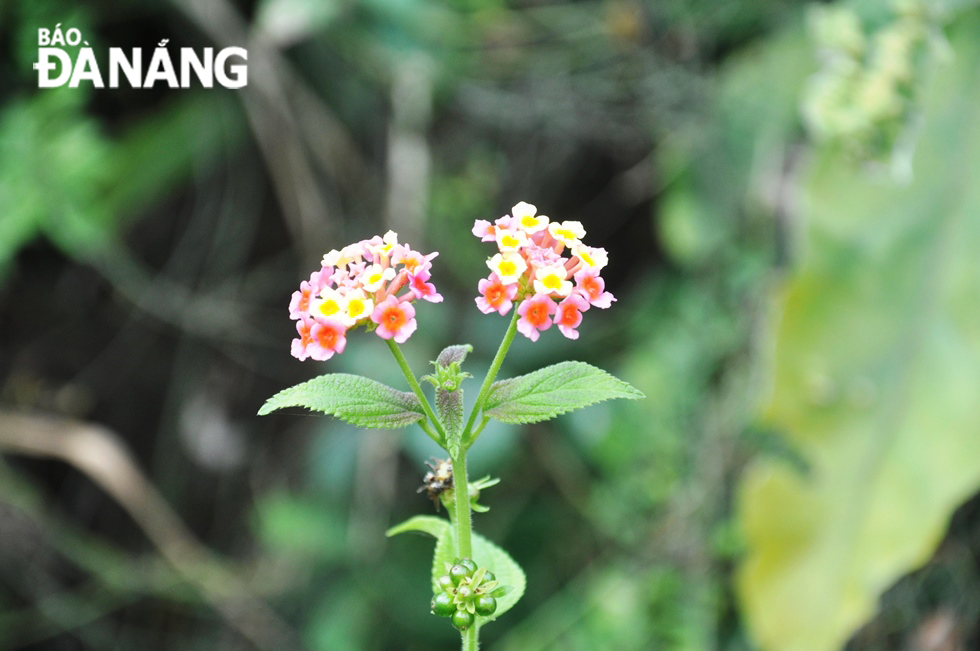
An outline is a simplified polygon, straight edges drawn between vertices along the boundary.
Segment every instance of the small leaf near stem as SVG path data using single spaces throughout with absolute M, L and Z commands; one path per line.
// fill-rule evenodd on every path
M 512 342 L 516 334 L 517 324 L 520 317 L 518 311 L 519 302 L 514 304 L 512 319 L 489 369 L 467 422 L 463 430 L 462 439 L 464 450 L 470 446 L 484 426 L 479 428 L 475 434 L 471 432 L 477 416 L 482 411 L 493 383 Z
M 429 421 L 439 435 L 439 439 L 433 439 L 445 448 L 446 434 L 441 424 L 432 409 L 408 363 L 397 344 L 392 339 L 388 339 L 386 342 L 410 386 L 420 402 L 424 412 Z

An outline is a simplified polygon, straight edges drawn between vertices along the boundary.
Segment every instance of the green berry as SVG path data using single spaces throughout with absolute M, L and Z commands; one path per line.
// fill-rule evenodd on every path
M 461 631 L 467 630 L 475 621 L 475 615 L 463 610 L 456 610 L 452 615 L 452 622 L 454 627 Z
M 458 597 L 465 600 L 473 596 L 473 591 L 471 586 L 467 585 L 462 585 L 458 587 L 457 592 Z
M 434 596 L 430 604 L 432 613 L 441 617 L 450 617 L 456 610 L 456 606 L 453 602 L 452 598 L 446 593 L 439 593 Z
M 470 576 L 476 571 L 477 567 L 476 563 L 472 559 L 467 558 L 460 560 L 458 564 L 462 565 L 467 568 Z
M 483 582 L 488 582 L 496 580 L 495 576 L 491 571 L 487 570 L 484 575 Z
M 437 580 L 438 585 L 445 591 L 448 592 L 452 590 L 455 585 L 449 574 L 443 575 Z
M 455 564 L 450 570 L 449 575 L 454 585 L 458 585 L 464 578 L 468 578 L 470 575 L 469 571 L 463 564 Z
M 478 598 L 475 604 L 476 613 L 482 616 L 490 616 L 496 611 L 497 603 L 495 597 L 484 595 Z

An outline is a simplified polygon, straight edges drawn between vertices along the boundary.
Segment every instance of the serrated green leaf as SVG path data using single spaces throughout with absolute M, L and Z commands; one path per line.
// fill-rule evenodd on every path
M 438 387 L 435 391 L 435 405 L 436 413 L 446 432 L 448 442 L 458 444 L 461 436 L 464 421 L 463 390 L 459 389 L 451 391 Z
M 421 420 L 425 415 L 416 396 L 411 393 L 398 391 L 373 380 L 357 375 L 335 373 L 323 375 L 279 392 L 263 405 L 257 414 L 265 415 L 273 411 L 288 407 L 303 407 L 335 416 L 352 424 L 363 427 L 390 429 L 404 427 Z
M 462 345 L 454 345 L 444 348 L 437 357 L 436 364 L 443 367 L 448 367 L 453 363 L 463 364 L 468 353 L 472 352 L 472 346 L 468 344 Z
M 566 361 L 539 370 L 529 374 L 496 382 L 492 387 L 484 409 L 486 415 L 499 421 L 511 424 L 525 424 L 548 420 L 564 413 L 603 401 L 617 398 L 636 399 L 645 398 L 644 394 L 625 382 L 600 369 L 583 362 Z
M 477 625 L 482 625 L 497 618 L 513 607 L 523 595 L 526 587 L 526 577 L 522 569 L 507 552 L 475 532 L 472 536 L 473 559 L 479 567 L 486 567 L 496 575 L 497 582 L 506 588 L 506 592 L 499 597 L 494 615 L 489 617 L 477 616 Z M 438 591 L 437 579 L 446 573 L 446 564 L 452 564 L 458 555 L 451 525 L 447 520 L 434 516 L 416 516 L 386 531 L 387 537 L 411 531 L 419 531 L 433 536 L 437 538 L 432 567 L 432 588 L 434 592 Z M 493 593 L 498 594 L 502 588 L 498 587 Z
M 436 369 L 435 375 L 424 376 L 435 386 L 435 407 L 437 415 L 446 432 L 446 447 L 452 457 L 458 456 L 464 417 L 463 391 L 459 388 L 461 381 L 471 375 L 460 372 L 460 365 L 473 347 L 467 344 L 446 347 L 439 355 L 435 363 Z

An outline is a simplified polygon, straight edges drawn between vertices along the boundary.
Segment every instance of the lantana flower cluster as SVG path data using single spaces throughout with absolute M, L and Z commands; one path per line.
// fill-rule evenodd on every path
M 425 255 L 414 251 L 406 244 L 400 244 L 396 233 L 389 231 L 382 237 L 378 236 L 349 245 L 340 250 L 332 250 L 323 257 L 321 269 L 302 282 L 299 290 L 293 293 L 289 308 L 290 317 L 295 320 L 299 337 L 292 341 L 291 355 L 301 360 L 309 358 L 322 361 L 344 351 L 347 331 L 364 324 L 374 330 L 381 338 L 403 344 L 417 328 L 413 301 L 417 299 L 440 303 L 443 299 L 430 280 L 431 262 L 438 252 Z
M 608 264 L 607 252 L 603 249 L 586 246 L 582 241 L 586 231 L 579 221 L 552 221 L 546 216 L 538 214 L 535 206 L 521 201 L 512 208 L 512 214 L 501 217 L 492 224 L 485 220 L 476 220 L 472 232 L 483 241 L 496 243 L 499 251 L 486 261 L 491 274 L 479 282 L 480 297 L 475 298 L 478 308 L 488 314 L 495 311 L 504 316 L 519 301 L 517 330 L 533 341 L 554 324 L 568 338 L 577 340 L 583 313 L 593 307 L 608 308 L 615 299 L 606 289 L 599 272 Z

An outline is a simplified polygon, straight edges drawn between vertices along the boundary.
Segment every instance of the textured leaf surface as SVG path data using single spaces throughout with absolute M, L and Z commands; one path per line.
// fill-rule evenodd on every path
M 408 426 L 424 417 L 422 407 L 414 394 L 395 390 L 371 379 L 356 375 L 336 373 L 323 375 L 279 392 L 265 403 L 258 413 L 264 415 L 276 410 L 288 407 L 303 407 L 335 416 L 352 424 L 364 427 L 388 429 Z
M 501 585 L 510 587 L 509 591 L 497 599 L 497 609 L 492 617 L 477 617 L 478 626 L 494 620 L 512 608 L 524 594 L 526 586 L 526 577 L 520 566 L 502 549 L 478 534 L 474 533 L 472 539 L 474 561 L 480 567 L 487 567 L 496 575 L 496 579 Z M 434 593 L 438 589 L 437 578 L 445 573 L 445 563 L 450 563 L 459 556 L 450 524 L 447 520 L 433 516 L 416 516 L 388 530 L 387 537 L 410 531 L 419 531 L 433 536 L 437 538 L 432 567 L 432 585 Z
M 750 630 L 764 651 L 831 651 L 841 648 L 854 630 L 873 614 L 879 595 L 901 576 L 926 561 L 934 551 L 956 506 L 980 487 L 980 266 L 980 42 L 976 38 L 978 21 L 972 19 L 951 35 L 956 58 L 943 64 L 922 95 L 926 100 L 922 135 L 914 161 L 915 179 L 906 186 L 880 182 L 828 152 L 813 165 L 807 182 L 803 223 L 808 225 L 806 256 L 780 299 L 772 396 L 765 415 L 807 462 L 805 474 L 774 460 L 762 460 L 746 473 L 740 493 L 739 515 L 749 549 L 738 575 L 738 591 Z
M 437 358 L 436 363 L 443 367 L 449 367 L 453 362 L 462 364 L 468 353 L 472 352 L 472 346 L 468 344 L 456 345 L 449 346 L 442 350 Z
M 453 458 L 459 454 L 464 416 L 463 390 L 460 388 L 450 391 L 440 386 L 436 386 L 435 393 L 436 413 L 447 434 L 447 450 Z M 449 346 L 442 350 L 436 361 L 437 366 L 448 369 L 454 364 L 457 372 L 467 356 L 472 350 L 472 346 L 468 344 Z
M 459 453 L 459 449 L 464 417 L 463 390 L 448 391 L 438 387 L 435 391 L 435 403 L 436 413 L 447 434 L 448 452 L 455 458 Z
M 602 370 L 583 362 L 566 361 L 539 370 L 529 374 L 496 382 L 491 389 L 484 412 L 488 416 L 504 423 L 517 424 L 533 423 L 551 419 L 561 414 L 606 400 L 618 398 L 639 399 L 645 397 L 642 393 L 627 383 Z

